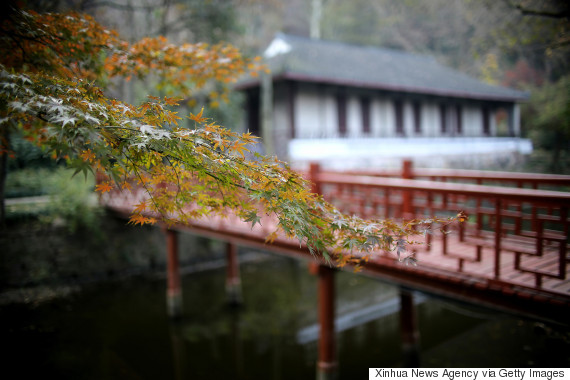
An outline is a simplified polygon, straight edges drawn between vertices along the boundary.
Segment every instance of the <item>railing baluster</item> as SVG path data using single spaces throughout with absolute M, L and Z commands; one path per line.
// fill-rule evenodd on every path
M 403 214 L 400 216 L 404 219 L 412 219 L 413 215 L 412 198 L 413 194 L 411 190 L 404 190 L 402 193 L 402 206 L 401 213 Z M 412 162 L 409 160 L 403 160 L 402 179 L 413 179 L 412 166 Z
M 500 198 L 497 198 L 495 202 L 495 242 L 494 251 L 495 255 L 494 260 L 495 258 L 494 269 L 495 279 L 499 279 L 500 275 L 500 270 L 501 256 L 500 258 L 501 250 L 501 240 L 502 230 L 501 226 L 502 222 L 502 218 L 501 209 L 502 203 Z
M 442 229 L 442 254 L 446 256 L 448 252 L 447 248 L 448 248 L 447 228 L 445 225 Z M 448 194 L 443 192 L 442 197 L 442 209 L 446 211 L 448 204 Z
M 384 192 L 384 218 L 386 219 L 390 218 L 390 192 L 389 188 L 386 188 Z
M 433 194 L 430 190 L 427 194 L 427 205 L 430 218 L 435 216 L 435 214 L 433 206 Z M 427 233 L 426 236 L 426 251 L 431 251 L 432 235 L 431 233 Z M 430 228 L 430 232 L 431 232 L 431 228 L 432 226 L 431 224 L 427 227 Z
M 563 239 L 560 243 L 559 254 L 559 273 L 563 276 L 561 276 L 564 281 L 566 278 L 566 266 L 567 260 L 566 256 L 567 252 L 568 230 L 568 224 L 567 220 L 568 214 L 568 207 L 561 207 L 560 212 L 560 218 L 563 228 Z

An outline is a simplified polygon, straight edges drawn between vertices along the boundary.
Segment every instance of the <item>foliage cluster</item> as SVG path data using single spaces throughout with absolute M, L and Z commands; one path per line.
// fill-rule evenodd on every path
M 235 47 L 224 44 L 171 44 L 165 37 L 149 38 L 130 44 L 104 28 L 88 16 L 77 14 L 39 14 L 17 10 L 4 24 L 0 44 L 1 51 L 14 53 L 0 56 L 0 123 L 4 137 L 9 129 L 21 131 L 25 138 L 36 143 L 56 159 L 63 160 L 78 173 L 97 172 L 103 179 L 95 188 L 103 194 L 117 187 L 127 192 L 134 186 L 143 187 L 150 196 L 149 200 L 137 205 L 131 218 L 133 224 L 155 223 L 159 220 L 169 225 L 214 214 L 226 215 L 230 210 L 254 226 L 260 222 L 263 214 L 271 215 L 277 228 L 267 239 L 271 242 L 279 232 L 296 239 L 315 254 L 321 254 L 328 260 L 334 258 L 339 265 L 362 262 L 373 251 L 392 250 L 407 263 L 416 263 L 412 256 L 404 256 L 408 242 L 418 232 L 424 233 L 440 223 L 447 224 L 458 218 L 410 221 L 402 225 L 391 221 L 366 221 L 354 216 L 343 215 L 319 196 L 310 192 L 310 184 L 275 158 L 256 155 L 253 160 L 246 158 L 247 147 L 257 139 L 249 134 L 239 134 L 223 128 L 203 115 L 203 110 L 188 117 L 195 126 L 190 129 L 178 126 L 181 119 L 176 110 L 179 100 L 175 98 L 149 96 L 147 101 L 136 106 L 108 97 L 103 88 L 111 78 L 135 76 L 143 78 L 151 74 L 159 79 L 159 86 L 179 96 L 187 96 L 213 82 L 224 86 L 247 72 L 254 74 L 263 69 L 256 60 L 243 57 Z M 226 93 L 224 89 L 219 95 L 222 100 Z
M 531 100 L 523 109 L 523 116 L 527 122 L 527 132 L 532 139 L 538 149 L 544 149 L 551 152 L 550 157 L 549 170 L 556 173 L 562 173 L 569 168 L 566 163 L 570 154 L 570 74 L 553 83 L 545 83 L 540 87 L 532 87 L 532 93 Z

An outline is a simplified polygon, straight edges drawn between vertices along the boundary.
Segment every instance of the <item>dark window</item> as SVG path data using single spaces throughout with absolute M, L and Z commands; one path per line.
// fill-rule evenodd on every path
M 368 134 L 371 132 L 370 117 L 370 99 L 365 97 L 364 97 L 360 99 L 361 108 L 362 120 L 362 131 L 364 134 Z
M 337 95 L 337 105 L 338 127 L 338 131 L 340 136 L 345 136 L 347 131 L 347 110 L 346 99 L 345 95 Z
M 487 107 L 483 107 L 482 113 L 483 121 L 482 120 L 483 128 L 483 134 L 487 136 L 491 135 L 490 134 L 490 115 L 489 110 Z
M 444 135 L 448 133 L 448 126 L 447 109 L 446 105 L 442 104 L 440 104 L 440 114 L 441 130 L 441 134 Z
M 459 136 L 460 135 L 463 133 L 462 116 L 462 109 L 461 105 L 457 105 L 456 108 L 456 132 Z
M 250 132 L 258 137 L 262 137 L 260 131 L 260 106 L 259 91 L 253 90 L 248 92 L 247 101 L 247 126 Z
M 414 132 L 417 134 L 421 134 L 422 130 L 421 129 L 421 103 L 417 102 L 413 102 L 413 108 L 414 128 Z
M 396 100 L 394 103 L 395 112 L 396 134 L 399 136 L 405 136 L 404 129 L 403 106 L 403 105 L 402 101 Z

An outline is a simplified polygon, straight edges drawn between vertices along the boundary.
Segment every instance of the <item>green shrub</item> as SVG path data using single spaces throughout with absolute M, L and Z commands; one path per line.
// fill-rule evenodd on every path
M 40 168 L 29 168 L 11 172 L 8 176 L 6 185 L 7 193 L 11 196 L 42 196 L 46 198 L 7 206 L 7 219 L 36 219 L 45 224 L 52 224 L 65 226 L 71 233 L 80 228 L 85 228 L 97 233 L 100 231 L 99 218 L 102 212 L 94 192 L 94 176 L 73 175 L 73 171 L 62 167 L 58 167 L 54 169 Z
M 51 186 L 53 185 L 51 178 L 54 174 L 56 170 L 53 168 L 24 168 L 26 169 L 13 170 L 8 173 L 6 181 L 5 196 L 7 198 L 12 198 L 47 195 L 52 192 Z

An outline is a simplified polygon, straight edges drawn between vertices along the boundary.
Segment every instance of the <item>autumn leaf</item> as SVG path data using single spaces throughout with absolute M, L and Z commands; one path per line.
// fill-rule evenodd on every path
M 250 151 L 246 148 L 246 144 L 242 142 L 238 141 L 235 141 L 232 146 L 232 149 L 238 152 L 242 157 L 243 159 L 245 156 L 245 152 L 249 152 Z
M 204 108 L 202 107 L 200 112 L 196 115 L 195 115 L 191 113 L 189 117 L 189 118 L 197 123 L 201 123 L 207 120 L 207 118 L 203 118 L 202 116 L 203 114 Z
M 96 156 L 95 155 L 90 149 L 87 149 L 80 154 L 80 157 L 84 160 L 89 162 L 93 162 Z
M 145 224 L 153 224 L 157 221 L 155 220 L 157 219 L 153 218 L 146 217 L 140 214 L 132 214 L 129 220 L 129 223 L 135 225 L 140 224 L 141 226 Z
M 106 182 L 96 185 L 95 190 L 101 193 L 110 192 L 113 188 L 113 187 L 110 182 Z
M 143 212 L 146 208 L 147 206 L 146 202 L 141 202 L 135 206 L 134 211 L 135 213 L 139 213 Z

